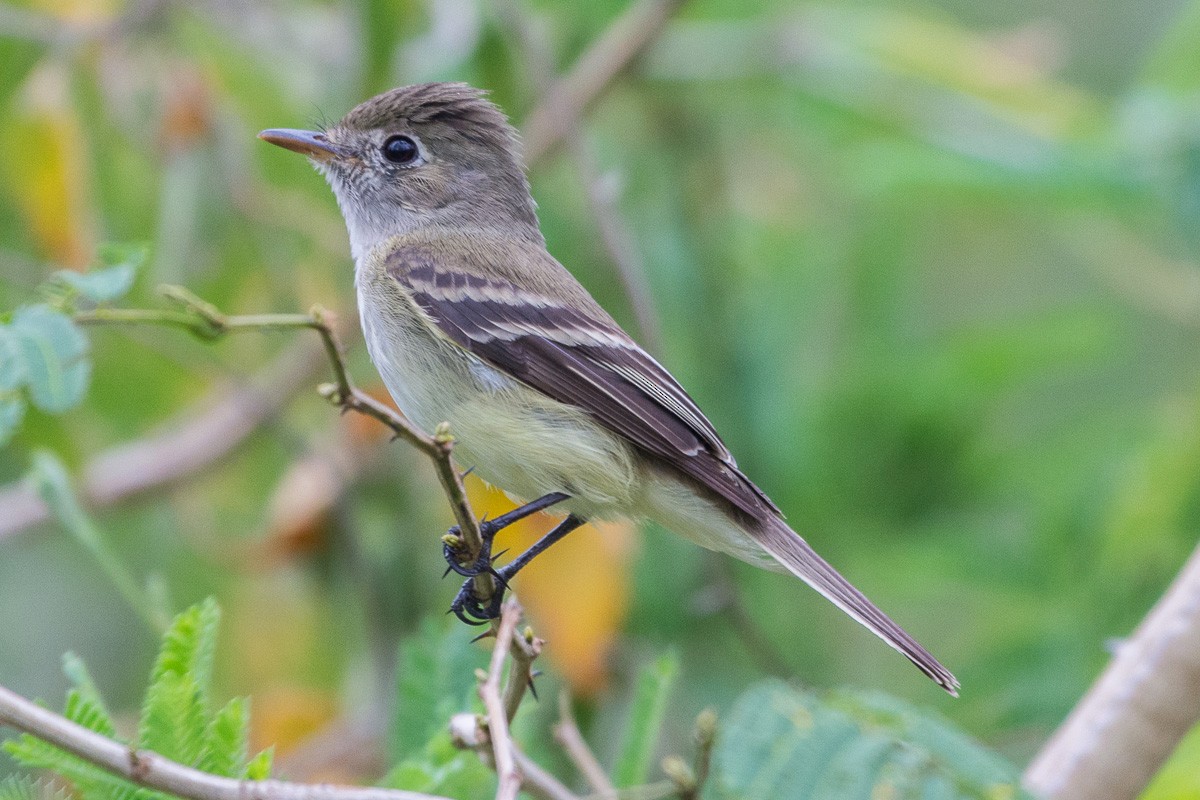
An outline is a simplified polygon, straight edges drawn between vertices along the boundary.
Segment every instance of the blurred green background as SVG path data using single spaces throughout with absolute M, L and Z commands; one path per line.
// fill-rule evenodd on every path
M 964 697 L 947 699 L 907 664 L 798 583 L 699 551 L 660 531 L 613 530 L 618 546 L 575 544 L 581 632 L 546 684 L 570 683 L 589 702 L 586 730 L 601 744 L 626 713 L 637 668 L 675 647 L 683 668 L 669 723 L 679 741 L 702 706 L 721 708 L 766 673 L 823 686 L 869 686 L 936 709 L 1021 765 L 1039 748 L 1194 548 L 1200 523 L 1200 268 L 1200 4 L 1185 2 L 843 2 L 693 0 L 588 113 L 577 148 L 540 159 L 530 175 L 550 250 L 689 387 L 749 474 L 784 508 L 795 528 L 960 676 Z M 461 79 L 483 87 L 520 124 L 552 77 L 517 39 L 512 14 L 564 72 L 626 7 L 622 2 L 499 4 L 469 0 L 302 2 L 42 0 L 0 7 L 0 309 L 36 300 L 35 288 L 54 268 L 86 268 L 101 241 L 147 241 L 152 254 L 127 305 L 155 306 L 158 283 L 182 283 L 228 312 L 296 311 L 320 302 L 354 327 L 352 273 L 342 222 L 326 185 L 301 159 L 254 140 L 260 128 L 317 125 L 394 84 Z M 211 346 L 166 329 L 94 330 L 95 372 L 87 404 L 62 418 L 33 414 L 0 459 L 0 682 L 27 696 L 60 697 L 59 654 L 82 654 L 117 709 L 137 703 L 156 640 L 82 548 L 55 523 L 21 524 L 18 485 L 36 447 L 55 450 L 80 477 L 109 449 L 175 428 L 249 384 L 294 396 L 228 453 L 194 473 L 96 510 L 96 521 L 133 574 L 160 576 L 175 609 L 213 593 L 227 611 L 218 676 L 227 692 L 253 695 L 259 743 L 296 743 L 379 709 L 397 641 L 446 608 L 457 586 L 441 576 L 438 536 L 452 520 L 424 459 L 330 409 L 312 390 L 328 373 L 318 358 L 292 382 L 275 380 L 304 337 L 243 335 Z M 640 320 L 604 246 L 586 188 L 594 183 L 654 298 Z M 1200 797 L 1200 744 L 1193 735 L 1157 797 Z M 350 365 L 359 384 L 379 388 L 360 342 L 348 333 Z M 533 619 L 554 627 L 554 589 L 529 587 Z M 202 451 L 236 426 L 228 419 L 180 449 Z M 586 589 L 593 562 L 604 587 Z M 372 766 L 343 768 L 368 781 Z

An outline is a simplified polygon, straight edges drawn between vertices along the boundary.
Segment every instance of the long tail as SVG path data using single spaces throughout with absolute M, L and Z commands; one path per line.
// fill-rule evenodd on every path
M 952 673 L 941 664 L 924 648 L 879 609 L 810 547 L 807 543 L 778 517 L 769 517 L 748 531 L 765 550 L 791 572 L 913 662 L 919 669 L 953 696 L 958 696 L 959 682 Z

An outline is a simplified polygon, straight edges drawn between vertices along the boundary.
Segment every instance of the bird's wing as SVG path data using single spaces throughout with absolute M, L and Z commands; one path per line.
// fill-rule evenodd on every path
M 446 337 L 500 371 L 558 401 L 585 410 L 601 425 L 695 480 L 751 517 L 781 513 L 768 497 L 742 474 L 715 429 L 677 381 L 610 319 L 554 297 L 524 288 L 502 277 L 483 277 L 417 249 L 400 249 L 388 257 L 387 270 Z

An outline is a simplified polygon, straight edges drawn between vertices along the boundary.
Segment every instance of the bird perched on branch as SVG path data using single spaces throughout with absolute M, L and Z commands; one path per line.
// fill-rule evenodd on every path
M 482 526 L 487 547 L 476 563 L 462 564 L 448 551 L 450 565 L 463 576 L 493 571 L 502 585 L 490 600 L 477 597 L 469 577 L 452 608 L 465 621 L 481 621 L 497 616 L 503 586 L 531 558 L 591 518 L 649 518 L 699 544 L 764 567 L 793 573 L 892 646 L 953 695 L 959 683 L 947 669 L 820 557 L 784 520 L 780 510 L 740 469 L 713 426 L 672 375 L 633 340 L 546 249 L 512 125 L 483 92 L 456 82 L 399 87 L 360 104 L 326 132 L 274 129 L 259 134 L 266 141 L 306 155 L 330 183 L 346 221 L 354 260 L 361 319 L 369 353 L 400 409 L 427 432 L 447 421 L 456 439 L 456 457 L 494 485 L 531 502 L 507 518 Z M 570 515 L 531 549 L 498 570 L 491 564 L 490 539 L 511 518 L 556 505 Z

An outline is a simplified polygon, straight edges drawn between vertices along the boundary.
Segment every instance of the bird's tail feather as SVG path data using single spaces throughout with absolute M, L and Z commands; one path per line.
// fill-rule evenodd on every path
M 910 660 L 923 672 L 953 696 L 957 696 L 958 680 L 924 648 L 879 609 L 810 547 L 807 542 L 778 517 L 770 517 L 748 530 L 757 542 L 782 565 Z

